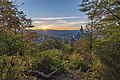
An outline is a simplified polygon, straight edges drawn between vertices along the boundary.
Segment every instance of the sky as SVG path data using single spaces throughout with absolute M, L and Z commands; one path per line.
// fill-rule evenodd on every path
M 20 5 L 19 10 L 24 12 L 27 16 L 27 17 L 32 19 L 33 21 L 33 25 L 34 23 L 35 27 L 31 29 L 49 29 L 66 30 L 75 30 L 79 29 L 81 25 L 85 25 L 88 21 L 86 15 L 83 13 L 79 11 L 79 8 L 81 7 L 77 6 L 81 3 L 81 0 L 17 0 L 17 4 Z M 22 5 L 20 4 L 25 3 Z

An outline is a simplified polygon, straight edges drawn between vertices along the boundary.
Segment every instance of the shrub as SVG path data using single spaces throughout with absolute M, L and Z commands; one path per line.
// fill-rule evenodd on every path
M 16 80 L 14 79 L 21 80 L 30 79 L 35 80 L 35 78 L 31 76 L 27 76 L 25 72 L 27 69 L 32 67 L 31 61 L 29 57 L 30 56 L 22 56 L 22 57 L 18 55 L 14 56 L 11 56 L 4 55 L 0 56 L 0 80 Z
M 88 66 L 85 62 L 84 58 L 81 57 L 80 54 L 74 53 L 72 54 L 71 54 L 69 58 L 70 60 L 70 68 L 75 69 L 82 69 L 80 70 L 84 72 L 88 70 Z
M 48 73 L 56 69 L 63 69 L 63 60 L 61 60 L 60 55 L 61 55 L 61 51 L 55 49 L 53 50 L 49 50 L 43 51 L 35 56 L 33 58 L 35 64 L 33 65 L 37 68 L 35 69 L 38 69 L 38 71 L 42 71 Z

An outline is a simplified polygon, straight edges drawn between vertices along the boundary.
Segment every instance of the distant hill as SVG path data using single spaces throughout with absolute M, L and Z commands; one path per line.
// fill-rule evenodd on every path
M 68 38 L 73 35 L 77 34 L 79 30 L 32 30 L 35 32 L 40 36 L 43 35 L 51 37 L 60 38 L 58 39 L 63 39 L 64 37 L 64 39 L 67 38 Z

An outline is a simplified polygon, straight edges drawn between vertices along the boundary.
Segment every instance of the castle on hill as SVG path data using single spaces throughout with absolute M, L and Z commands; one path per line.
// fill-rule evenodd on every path
M 72 44 L 76 42 L 78 40 L 86 36 L 86 33 L 84 29 L 83 30 L 83 26 L 81 26 L 81 27 L 77 34 L 75 35 L 71 35 L 70 40 L 69 38 L 69 43 Z

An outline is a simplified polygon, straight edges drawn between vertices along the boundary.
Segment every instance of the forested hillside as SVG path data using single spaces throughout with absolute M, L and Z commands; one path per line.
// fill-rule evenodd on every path
M 0 0 L 0 80 L 119 80 L 120 78 L 120 1 L 118 0 L 82 0 L 81 4 L 78 3 L 78 8 L 80 8 L 80 12 L 83 12 L 88 16 L 89 22 L 85 27 L 86 32 L 87 36 L 78 40 L 73 44 L 69 44 L 68 42 L 63 42 L 58 39 L 52 39 L 46 40 L 40 45 L 36 44 L 33 40 L 39 37 L 35 32 L 32 32 L 26 29 L 27 28 L 35 27 L 32 24 L 32 20 L 27 18 L 23 11 L 19 11 L 18 8 L 19 6 L 14 2 L 12 2 L 8 0 Z

